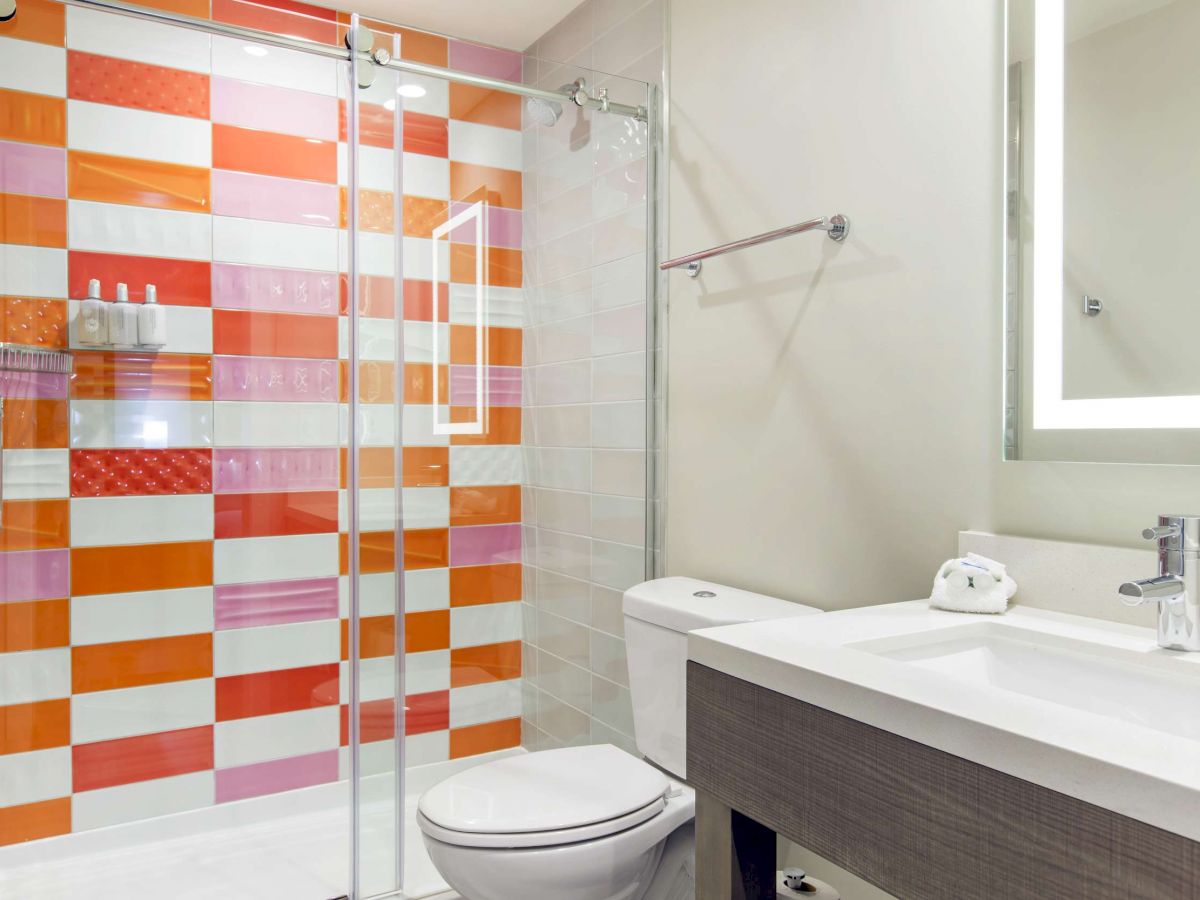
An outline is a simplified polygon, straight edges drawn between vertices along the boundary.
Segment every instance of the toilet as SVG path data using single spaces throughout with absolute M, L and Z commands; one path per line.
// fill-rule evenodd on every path
M 522 754 L 478 765 L 447 778 L 420 797 L 417 820 L 432 861 L 450 886 L 468 900 L 689 900 L 694 894 L 693 870 L 695 796 L 686 783 L 685 715 L 687 632 L 701 628 L 818 613 L 815 608 L 685 577 L 670 577 L 641 583 L 625 592 L 623 608 L 636 746 L 643 759 L 610 745 L 569 747 Z

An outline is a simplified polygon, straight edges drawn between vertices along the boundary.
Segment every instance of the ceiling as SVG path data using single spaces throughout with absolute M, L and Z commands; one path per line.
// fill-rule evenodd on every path
M 319 5 L 355 12 L 376 19 L 502 47 L 523 51 L 561 20 L 579 4 L 580 0 L 429 0 L 313 0 Z

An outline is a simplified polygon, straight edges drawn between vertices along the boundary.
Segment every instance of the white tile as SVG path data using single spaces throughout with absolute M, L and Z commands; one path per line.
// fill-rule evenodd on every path
M 521 171 L 523 164 L 523 152 L 521 132 L 516 130 L 451 119 L 449 123 L 449 158 L 454 161 L 517 171 Z
M 394 489 L 388 488 L 365 488 L 358 491 L 359 509 L 359 528 L 365 532 L 390 531 L 395 529 L 398 518 L 397 499 Z M 339 531 L 348 532 L 348 516 L 347 512 L 348 492 L 342 489 L 339 493 Z
M 639 303 L 634 305 L 598 312 L 593 317 L 592 355 L 597 356 L 643 351 L 646 345 L 647 325 L 646 308 L 644 304 Z
M 338 243 L 338 232 L 331 228 L 235 218 L 222 216 L 212 216 L 212 260 L 217 261 L 272 267 L 292 268 L 336 272 L 339 266 Z
M 66 648 L 49 649 L 0 654 L 0 706 L 62 698 L 71 694 L 70 651 Z
M 598 540 L 593 540 L 592 549 L 591 581 L 621 592 L 646 579 L 645 562 L 645 552 L 643 547 L 627 545 Z
M 80 547 L 206 540 L 213 539 L 213 502 L 210 494 L 193 494 L 188 495 L 79 498 L 71 500 L 70 521 L 72 546 Z
M 0 88 L 62 97 L 66 96 L 66 53 L 64 49 L 41 43 L 0 37 Z
M 618 542 L 623 544 L 640 545 L 645 541 L 645 501 L 632 497 L 621 497 L 596 494 L 591 499 L 591 521 L 590 532 L 593 537 L 601 540 Z
M 556 448 L 524 447 L 523 452 L 527 484 L 564 490 L 588 491 L 590 483 L 590 450 L 578 448 Z M 527 439 L 533 439 L 531 434 Z
M 358 149 L 358 171 L 360 188 L 379 191 L 394 191 L 396 161 L 394 152 L 389 149 L 371 147 L 360 145 Z M 345 141 L 338 144 L 338 184 L 348 184 L 348 150 Z
M 459 688 L 452 688 L 450 698 L 450 727 L 454 728 L 517 717 L 521 715 L 521 679 L 511 679 Z
M 433 199 L 448 200 L 450 196 L 449 175 L 449 159 L 422 154 L 404 153 L 403 158 L 403 182 L 405 194 Z M 360 159 L 365 170 L 366 147 Z M 384 151 L 390 157 L 394 156 L 391 151 Z M 394 161 L 389 160 L 388 165 L 394 167 Z
M 208 120 L 76 100 L 67 100 L 67 145 L 70 149 L 207 168 L 211 166 L 212 156 L 211 126 Z
M 451 646 L 456 648 L 498 643 L 520 640 L 522 636 L 521 603 L 517 602 L 479 604 L 451 609 Z
M 592 454 L 592 490 L 598 494 L 612 494 L 638 498 L 644 496 L 646 476 L 646 458 L 644 450 L 594 450 Z
M 115 690 L 75 694 L 71 701 L 71 730 L 73 743 L 87 743 L 202 726 L 215 721 L 215 682 L 211 677 Z
M 493 327 L 523 327 L 525 323 L 524 307 L 526 302 L 523 289 L 488 286 L 485 288 L 484 305 L 487 324 Z M 476 286 L 454 283 L 449 286 L 449 318 L 451 323 L 476 325 Z
M 591 354 L 592 326 L 591 316 L 581 316 L 577 318 L 555 321 L 527 330 L 524 350 L 526 365 L 535 365 L 589 358 Z
M 338 403 L 319 403 L 239 401 L 217 401 L 212 404 L 215 423 L 215 441 L 217 446 L 229 447 L 338 447 Z
M 71 49 L 177 69 L 206 73 L 210 72 L 210 42 L 207 34 L 167 25 L 144 21 L 78 7 L 68 7 L 66 13 L 66 46 Z
M 70 249 L 201 260 L 207 261 L 212 258 L 213 243 L 212 217 L 206 214 L 74 200 L 70 200 L 68 211 L 68 244 Z
M 213 650 L 215 678 L 258 672 L 282 670 L 338 662 L 340 658 L 340 624 L 336 619 L 224 630 L 215 632 Z
M 404 527 L 408 529 L 443 528 L 449 527 L 449 487 L 444 487 L 402 488 Z
M 434 409 L 431 405 L 405 403 L 402 412 L 404 446 L 447 446 L 450 442 L 448 434 L 433 432 Z M 449 413 L 448 406 L 443 405 L 438 408 L 437 420 L 441 422 L 448 421 Z
M 528 367 L 524 370 L 523 384 L 526 394 L 524 400 L 526 407 L 535 406 L 588 403 L 592 398 L 592 360 L 582 359 L 567 362 Z
M 437 338 L 437 351 L 439 363 L 444 364 L 449 362 L 449 328 L 439 325 L 436 329 L 432 322 L 418 322 L 410 321 L 404 323 L 404 346 L 406 363 L 431 363 L 434 357 L 434 339 Z
M 406 766 L 414 766 L 446 761 L 449 757 L 449 730 L 443 730 L 418 735 L 406 736 L 404 746 L 404 760 Z
M 364 617 L 386 615 L 393 615 L 397 608 L 396 577 L 394 572 L 385 572 L 359 575 L 359 596 L 360 614 Z M 339 581 L 339 615 L 343 618 L 349 617 L 349 576 L 340 576 Z
M 395 360 L 395 333 L 397 324 L 396 320 L 371 317 L 361 317 L 359 321 L 358 337 L 359 341 L 358 353 L 361 360 L 391 362 Z M 349 322 L 347 316 L 340 316 L 338 322 L 338 354 L 341 359 L 349 359 Z M 406 329 L 413 324 L 428 324 L 426 323 L 406 323 Z
M 65 498 L 69 496 L 69 451 L 65 449 L 34 449 L 30 450 L 5 450 L 3 461 L 3 499 L 10 500 Z
M 17 296 L 63 298 L 67 293 L 67 250 L 7 244 L 0 244 L 0 294 Z
M 167 325 L 167 343 L 162 352 L 170 353 L 212 354 L 212 313 L 210 308 L 172 305 L 164 305 L 163 309 Z M 80 300 L 69 300 L 69 344 L 74 349 L 82 348 L 78 334 L 78 314 L 81 304 Z M 104 285 L 104 293 L 115 291 L 115 285 Z
M 219 540 L 214 542 L 214 584 L 231 584 L 262 581 L 336 576 L 339 569 L 338 534 L 320 534 Z
M 256 54 L 246 53 L 247 41 L 217 36 L 212 38 L 212 74 L 254 82 L 333 96 L 337 95 L 339 67 L 337 61 L 306 53 L 258 44 L 253 44 Z
M 364 659 L 360 661 L 360 698 L 362 702 L 391 699 L 396 696 L 397 689 L 396 660 L 394 656 Z M 343 660 L 339 665 L 339 678 L 340 702 L 346 705 L 349 701 L 350 663 Z M 407 692 L 413 693 L 410 687 Z
M 628 257 L 596 267 L 591 271 L 593 299 L 596 310 L 618 307 L 645 301 L 647 282 L 645 253 L 638 253 Z
M 71 764 L 71 751 L 69 747 L 59 747 L 50 749 L 4 755 L 0 755 L 0 795 L 5 806 L 14 806 L 68 796 L 72 793 Z
M 359 407 L 358 426 L 360 446 L 377 446 L 390 447 L 396 445 L 396 425 L 395 406 L 391 404 L 364 404 Z M 343 446 L 348 445 L 349 435 L 349 407 L 341 404 L 339 412 L 339 439 L 336 443 Z M 408 441 L 407 429 L 404 440 Z M 286 404 L 292 407 L 296 404 Z
M 644 399 L 646 392 L 646 357 L 644 351 L 592 359 L 592 399 L 597 402 L 602 402 Z
M 72 400 L 70 406 L 70 441 L 73 448 L 191 448 L 212 446 L 212 403 L 196 401 L 133 400 Z
M 449 82 L 444 79 L 429 77 L 408 73 L 398 73 L 396 88 L 418 87 L 425 89 L 425 95 L 418 97 L 404 96 L 401 101 L 401 108 L 405 111 L 445 118 L 449 118 Z
M 405 594 L 405 610 L 411 612 L 449 608 L 449 570 L 444 568 L 429 569 L 408 571 L 404 572 Z
M 202 808 L 213 804 L 215 793 L 214 773 L 210 770 L 73 794 L 72 800 L 72 827 L 77 832 Z
M 451 446 L 450 451 L 450 482 L 453 486 L 519 484 L 522 480 L 522 459 L 521 448 L 516 445 L 487 445 L 483 446 Z
M 645 445 L 645 402 L 628 402 L 626 403 L 594 403 L 591 408 L 591 438 L 593 447 L 615 449 L 643 449 Z
M 71 597 L 71 638 L 74 646 L 173 636 L 207 633 L 213 631 L 213 589 L 207 586 L 190 588 L 79 596 Z M 125 540 L 125 534 L 109 534 L 108 541 Z
M 337 705 L 313 709 L 220 722 L 214 726 L 214 752 L 216 768 L 222 768 L 296 756 L 338 748 L 340 741 L 340 713 Z
M 436 651 L 405 654 L 405 694 L 410 695 L 450 689 L 450 650 L 440 650 Z

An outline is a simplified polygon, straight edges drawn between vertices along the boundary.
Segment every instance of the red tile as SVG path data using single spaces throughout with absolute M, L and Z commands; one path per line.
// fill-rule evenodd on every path
M 449 690 L 409 695 L 406 699 L 405 710 L 405 735 L 414 735 L 449 729 Z M 362 742 L 366 743 L 392 739 L 395 735 L 395 718 L 394 701 L 387 699 L 375 701 L 367 701 L 360 704 L 360 733 Z M 349 746 L 349 708 L 344 704 L 341 708 L 341 746 Z
M 224 721 L 336 705 L 339 699 L 339 665 L 335 663 L 292 669 L 218 678 L 216 682 L 216 721 Z
M 117 281 L 129 284 L 131 301 L 139 302 L 144 301 L 144 287 L 148 283 L 157 285 L 158 302 L 167 305 L 194 306 L 207 307 L 211 305 L 211 263 L 163 258 L 142 257 L 71 250 L 68 255 L 69 296 L 79 298 L 86 296 L 88 280 L 95 277 L 101 281 L 103 294 L 106 299 L 113 299 Z
M 109 450 L 72 450 L 70 460 L 71 496 L 76 497 L 139 496 L 212 493 L 212 451 L 207 449 L 141 450 Z
M 280 177 L 334 183 L 337 179 L 337 143 L 213 123 L 212 167 Z
M 448 158 L 448 118 L 408 111 L 404 111 L 403 121 L 404 133 L 404 152 Z M 359 138 L 361 144 L 387 149 L 394 149 L 394 113 L 377 104 L 361 103 L 359 107 Z M 339 139 L 347 141 L 346 106 L 343 100 L 339 105 Z
M 213 313 L 213 349 L 215 354 L 224 355 L 336 359 L 338 355 L 338 322 L 334 317 L 215 309 Z
M 421 154 L 444 158 L 448 158 L 448 119 L 418 113 L 406 112 L 404 116 L 404 152 Z
M 331 44 L 338 42 L 338 32 L 334 10 L 288 0 L 212 0 L 211 17 L 215 21 Z
M 72 50 L 68 52 L 68 96 L 72 99 L 122 106 L 176 115 L 207 119 L 209 115 L 209 76 L 202 74 Z
M 234 494 L 218 494 L 214 496 L 215 518 L 215 535 L 217 539 L 326 533 L 336 533 L 338 529 L 338 495 L 336 491 L 307 491 L 303 492 Z
M 214 760 L 212 725 L 188 729 L 72 746 L 73 791 L 80 792 L 212 769 Z

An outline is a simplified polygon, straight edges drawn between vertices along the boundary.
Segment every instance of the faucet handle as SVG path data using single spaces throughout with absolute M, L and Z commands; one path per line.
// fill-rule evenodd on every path
M 1147 528 L 1141 532 L 1142 537 L 1148 541 L 1152 541 L 1179 536 L 1182 532 L 1181 526 L 1177 524 L 1171 524 L 1169 525 L 1160 525 Z
M 1149 541 L 1157 541 L 1159 552 L 1169 551 L 1200 552 L 1200 515 L 1159 515 L 1157 525 L 1143 530 L 1142 537 Z

